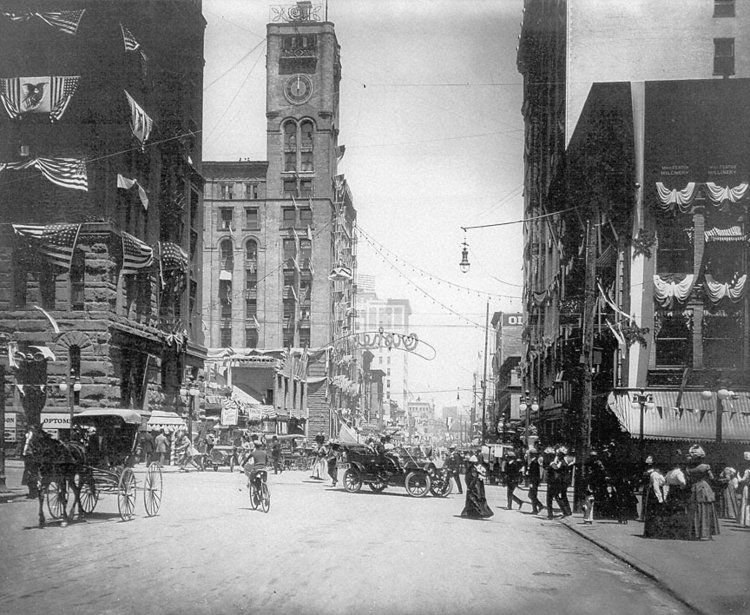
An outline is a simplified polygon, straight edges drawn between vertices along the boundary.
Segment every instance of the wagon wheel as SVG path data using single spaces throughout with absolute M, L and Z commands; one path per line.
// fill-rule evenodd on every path
M 267 486 L 265 482 L 262 482 L 260 490 L 260 504 L 261 510 L 265 513 L 269 512 L 270 506 L 270 494 Z
M 356 493 L 361 489 L 362 485 L 362 479 L 358 471 L 354 468 L 350 468 L 345 471 L 343 478 L 343 485 L 346 491 L 352 493 Z
M 83 475 L 77 474 L 75 478 L 76 483 L 80 490 L 79 497 L 81 506 L 85 514 L 91 514 L 95 508 L 99 498 L 99 491 L 96 486 L 93 476 L 89 474 Z
M 155 463 L 151 463 L 148 468 L 144 482 L 143 492 L 144 494 L 144 504 L 147 516 L 155 516 L 159 510 L 162 497 L 162 475 L 161 468 Z
M 136 479 L 132 468 L 125 468 L 120 476 L 118 484 L 118 509 L 121 518 L 124 522 L 133 518 L 137 493 L 136 491 L 137 487 Z
M 420 471 L 413 471 L 408 473 L 405 479 L 405 487 L 409 495 L 413 497 L 423 497 L 429 492 L 431 485 L 431 481 L 429 476 L 426 472 Z
M 369 483 L 369 486 L 372 491 L 376 493 L 381 493 L 387 486 L 387 482 L 382 480 L 378 480 L 373 482 Z
M 447 497 L 452 492 L 453 486 L 452 482 L 447 475 L 437 475 L 433 481 L 429 491 L 436 497 Z
M 46 496 L 47 506 L 50 515 L 54 518 L 61 518 L 63 515 L 63 507 L 59 484 L 56 479 L 49 483 Z M 74 499 L 72 491 L 68 489 L 66 493 L 67 495 L 67 503 L 69 508 L 68 513 L 70 517 L 73 512 L 73 501 Z

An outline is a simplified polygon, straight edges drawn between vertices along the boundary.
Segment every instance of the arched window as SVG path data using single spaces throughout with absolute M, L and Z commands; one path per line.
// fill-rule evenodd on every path
M 233 245 L 231 239 L 225 239 L 220 242 L 219 248 L 220 254 L 220 261 L 221 269 L 224 270 L 232 271 L 234 267 L 233 256 Z
M 284 172 L 314 172 L 313 154 L 314 144 L 314 123 L 308 119 L 299 123 L 291 119 L 284 122 L 283 127 Z
M 246 247 L 245 258 L 247 262 L 253 261 L 257 262 L 257 244 L 255 240 L 251 239 L 246 242 Z

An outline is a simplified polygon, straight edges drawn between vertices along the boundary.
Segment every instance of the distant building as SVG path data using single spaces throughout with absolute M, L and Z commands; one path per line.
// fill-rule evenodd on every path
M 510 421 L 519 417 L 519 408 L 522 385 L 519 366 L 523 353 L 524 348 L 522 337 L 524 326 L 522 313 L 511 313 L 495 312 L 490 323 L 493 325 L 495 350 L 492 365 L 493 381 L 496 386 L 491 416 L 487 420 L 488 437 L 507 435 L 507 425 Z
M 340 51 L 333 23 L 320 21 L 320 15 L 308 1 L 293 6 L 275 8 L 278 21 L 267 24 L 266 103 L 268 161 L 206 162 L 207 188 L 205 258 L 213 273 L 204 280 L 204 317 L 211 354 L 222 364 L 229 348 L 229 362 L 244 373 L 240 386 L 260 393 L 275 389 L 274 410 L 283 415 L 303 414 L 311 433 L 336 434 L 339 408 L 353 406 L 359 393 L 350 352 L 346 346 L 333 343 L 353 331 L 354 281 L 356 274 L 355 211 L 350 189 L 336 168 L 343 149 L 339 145 L 339 84 L 341 77 Z M 307 372 L 301 382 L 284 375 L 277 360 L 260 369 L 265 356 L 280 360 L 289 355 L 300 357 L 306 348 Z

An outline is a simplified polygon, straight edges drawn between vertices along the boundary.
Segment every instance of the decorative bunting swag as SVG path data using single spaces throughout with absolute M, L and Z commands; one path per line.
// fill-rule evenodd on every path
M 739 302 L 744 295 L 745 284 L 747 279 L 747 274 L 738 277 L 730 283 L 722 283 L 715 280 L 710 274 L 705 273 L 705 286 L 706 294 L 713 303 L 717 303 L 726 297 L 733 303 Z
M 60 120 L 77 88 L 80 80 L 80 76 L 45 76 L 41 77 L 28 77 L 0 78 L 0 100 L 11 119 L 16 119 L 27 113 L 48 113 L 51 121 Z
M 0 163 L 0 172 L 7 170 L 23 170 L 33 168 L 39 170 L 46 179 L 60 187 L 88 191 L 87 171 L 84 160 L 71 158 L 36 158 L 24 161 Z
M 86 9 L 77 10 L 45 12 L 29 11 L 2 12 L 2 15 L 9 20 L 17 22 L 25 22 L 29 21 L 33 18 L 37 18 L 52 27 L 66 34 L 75 35 L 79 26 L 82 17 Z
M 695 278 L 694 274 L 687 274 L 683 276 L 677 275 L 662 276 L 658 275 L 653 275 L 654 287 L 654 296 L 661 306 L 667 308 L 671 307 L 675 299 L 681 303 L 685 301 L 691 292 Z
M 153 126 L 153 121 L 143 109 L 126 90 L 124 91 L 131 109 L 131 129 L 135 137 L 141 144 L 142 149 L 145 149 L 145 144 L 149 137 Z
M 702 185 L 706 187 L 707 196 L 715 206 L 720 206 L 726 202 L 737 203 L 747 194 L 749 184 L 745 182 L 733 187 L 725 186 L 720 186 L 712 182 L 702 183 L 690 182 L 681 190 L 668 188 L 661 182 L 655 182 L 661 210 L 672 211 L 676 206 L 682 214 L 689 211 L 695 197 L 697 186 Z

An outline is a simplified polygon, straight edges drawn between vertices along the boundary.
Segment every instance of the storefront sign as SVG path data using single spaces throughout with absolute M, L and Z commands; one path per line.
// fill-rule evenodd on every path
M 69 414 L 59 413 L 41 413 L 40 421 L 43 429 L 52 434 L 59 429 L 70 429 L 70 419 Z
M 513 326 L 523 326 L 523 313 L 512 313 L 506 314 L 504 313 L 502 317 L 502 327 Z
M 238 409 L 236 404 L 224 404 L 222 408 L 221 415 L 221 424 L 226 426 L 231 425 L 238 425 Z
M 5 415 L 4 436 L 4 441 L 13 443 L 17 441 L 17 414 L 13 413 L 9 413 Z

